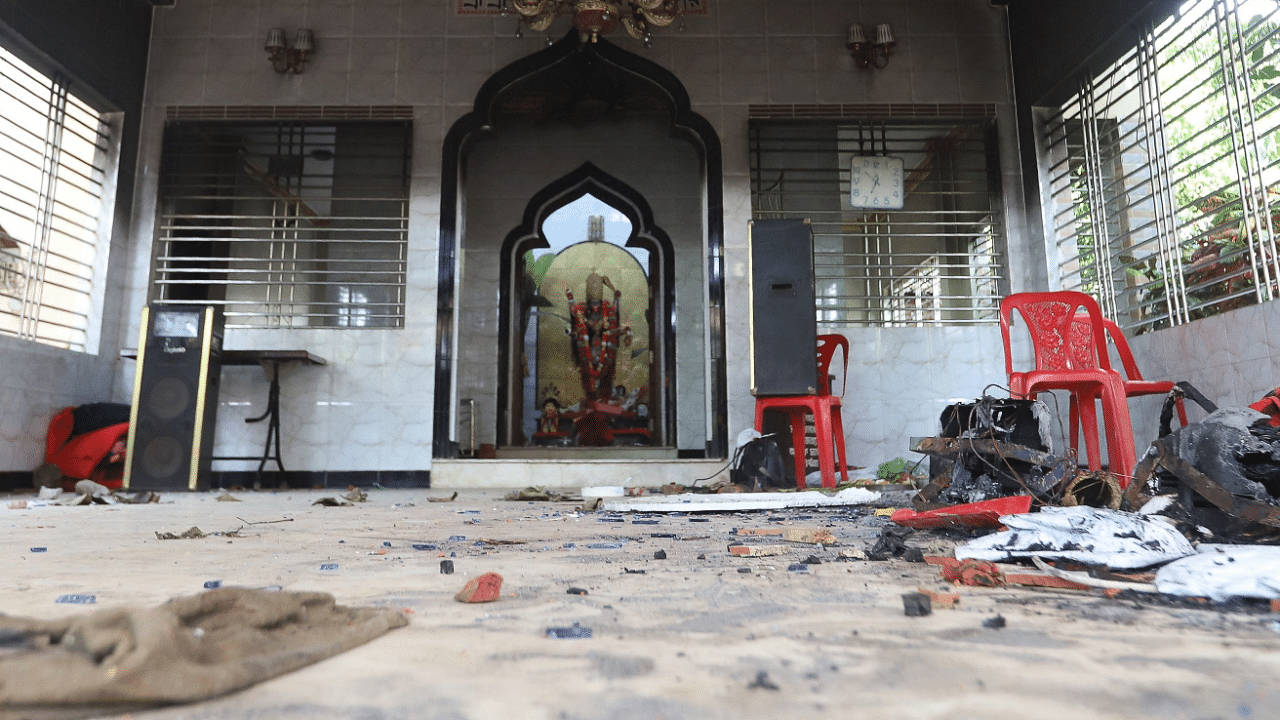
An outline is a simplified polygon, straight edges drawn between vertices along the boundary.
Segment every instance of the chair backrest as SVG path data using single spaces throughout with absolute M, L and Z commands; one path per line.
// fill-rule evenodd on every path
M 1107 336 L 1114 347 L 1124 369 L 1126 381 L 1143 381 L 1143 377 L 1135 362 L 1132 352 L 1120 327 L 1112 320 L 1103 317 L 1102 321 Z M 1076 332 L 1088 332 L 1090 325 L 1089 315 L 1077 313 L 1075 321 L 1078 327 Z
M 849 347 L 847 338 L 839 334 L 826 334 L 817 336 L 818 394 L 822 396 L 831 395 L 830 376 L 830 369 L 837 347 L 843 351 L 844 375 L 842 379 L 842 397 L 847 383 L 847 378 Z
M 1021 315 L 1028 328 L 1034 350 L 1036 370 L 1055 370 L 1112 369 L 1106 349 L 1105 321 L 1095 299 L 1086 294 L 1074 291 L 1016 293 L 1003 298 L 1000 308 L 1000 322 L 1005 354 L 1007 375 L 1012 376 L 1014 372 L 1011 348 L 1010 327 L 1014 311 Z M 1087 322 L 1077 322 L 1076 317 L 1082 308 Z

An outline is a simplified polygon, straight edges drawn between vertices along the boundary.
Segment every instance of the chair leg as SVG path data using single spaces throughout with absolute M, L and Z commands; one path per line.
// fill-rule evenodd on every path
M 1077 407 L 1079 414 L 1079 419 L 1086 446 L 1086 450 L 1089 470 L 1096 472 L 1101 469 L 1101 457 L 1096 409 L 1096 400 L 1092 397 L 1082 398 Z M 1073 402 L 1076 396 L 1073 392 Z
M 1076 393 L 1072 393 L 1069 402 L 1069 446 L 1078 464 L 1079 450 L 1080 414 L 1081 412 L 1079 399 Z
M 792 431 L 792 443 L 796 473 L 796 483 L 799 490 L 807 490 L 806 469 L 807 471 L 805 433 L 805 408 L 792 408 L 787 412 Z
M 1126 396 L 1121 381 L 1117 380 L 1103 389 L 1101 398 L 1102 400 L 1107 436 L 1109 465 L 1110 471 L 1119 477 L 1122 488 L 1127 486 L 1136 464 L 1136 459 L 1131 422 Z
M 833 438 L 839 463 L 840 474 L 844 483 L 849 483 L 847 468 L 845 438 L 842 423 L 841 406 L 834 404 L 831 408 L 832 426 L 834 431 Z
M 815 414 L 815 442 L 818 453 L 822 484 L 824 488 L 834 488 L 836 484 L 834 470 L 832 425 L 830 413 L 824 412 L 822 407 L 817 407 Z

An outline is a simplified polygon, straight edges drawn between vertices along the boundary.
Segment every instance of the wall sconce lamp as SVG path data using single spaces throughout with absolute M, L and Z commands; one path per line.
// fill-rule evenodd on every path
M 869 68 L 882 69 L 887 65 L 891 50 L 896 44 L 889 24 L 881 24 L 876 27 L 876 40 L 873 44 L 866 41 L 862 24 L 854 23 L 849 26 L 847 47 L 859 68 Z
M 269 61 L 277 73 L 284 73 L 288 72 L 301 73 L 310 54 L 314 51 L 313 34 L 311 29 L 299 29 L 291 45 L 286 47 L 284 29 L 274 28 L 269 30 L 265 48 L 269 55 Z

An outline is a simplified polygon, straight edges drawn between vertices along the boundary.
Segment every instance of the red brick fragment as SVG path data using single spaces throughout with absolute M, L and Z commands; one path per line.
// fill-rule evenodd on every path
M 998 566 L 989 561 L 969 560 L 958 561 L 953 559 L 953 563 L 944 564 L 942 572 L 944 580 L 964 585 L 986 587 L 1002 587 L 1006 585 L 1004 573 Z
M 957 607 L 960 603 L 961 599 L 959 593 L 951 593 L 931 590 L 921 587 L 917 589 L 919 593 L 929 597 L 933 607 L 943 609 L 949 609 Z
M 1280 599 L 1272 599 L 1270 602 L 1270 608 L 1272 612 L 1280 612 Z
M 499 574 L 490 572 L 479 576 L 469 581 L 460 592 L 455 595 L 455 600 L 466 603 L 480 603 L 496 601 L 501 595 L 501 587 L 503 579 Z
M 1005 581 L 1009 584 L 1028 586 L 1081 590 L 1091 590 L 1091 587 L 1055 576 L 1041 573 L 1005 573 Z

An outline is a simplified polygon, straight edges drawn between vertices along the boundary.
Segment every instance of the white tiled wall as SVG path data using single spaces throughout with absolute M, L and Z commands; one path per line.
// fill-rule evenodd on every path
M 113 262 L 123 265 L 123 344 L 135 345 L 138 314 L 146 296 L 164 108 L 171 105 L 410 105 L 415 117 L 407 327 L 393 331 L 235 331 L 227 334 L 227 347 L 306 347 L 331 361 L 325 368 L 297 368 L 284 378 L 284 455 L 289 469 L 429 469 L 434 362 L 436 258 L 442 137 L 452 123 L 470 109 L 480 85 L 497 69 L 544 46 L 537 34 L 514 38 L 515 20 L 456 16 L 450 0 L 180 0 L 174 7 L 156 7 L 134 212 L 135 227 Z M 657 32 L 650 51 L 625 37 L 615 41 L 677 73 L 691 96 L 693 108 L 713 125 L 723 145 L 729 437 L 751 424 L 753 404 L 748 382 L 746 235 L 751 210 L 746 136 L 748 103 L 996 103 L 1000 131 L 1004 190 L 1010 206 L 1019 206 L 1020 188 L 1002 9 L 982 0 L 717 0 L 706 17 L 688 17 L 686 30 Z M 858 384 L 868 393 L 864 409 L 851 398 L 845 412 L 857 465 L 903 454 L 907 435 L 932 432 L 938 398 L 973 396 L 990 377 L 991 328 L 925 330 L 850 330 L 861 349 Z M 266 430 L 241 420 L 261 412 L 266 386 L 253 368 L 226 370 L 217 436 L 218 454 L 249 454 L 259 450 Z M 270 70 L 262 45 L 271 27 L 313 29 L 317 51 L 302 75 L 279 75 Z M 883 71 L 857 70 L 844 46 L 848 25 L 891 23 L 899 44 Z M 1013 290 L 1044 283 L 1043 252 L 1026 246 L 1020 212 L 1006 214 Z M 4 362 L 40 366 L 44 408 L 75 376 L 75 368 L 46 370 L 49 363 L 6 350 Z M 0 466 L 29 470 L 31 438 L 44 436 L 34 416 L 0 420 L 6 440 L 16 422 L 29 437 Z M 132 363 L 118 364 L 114 397 L 127 398 L 132 386 Z M 952 362 L 979 369 L 956 373 Z M 931 358 L 922 367 L 920 347 Z

